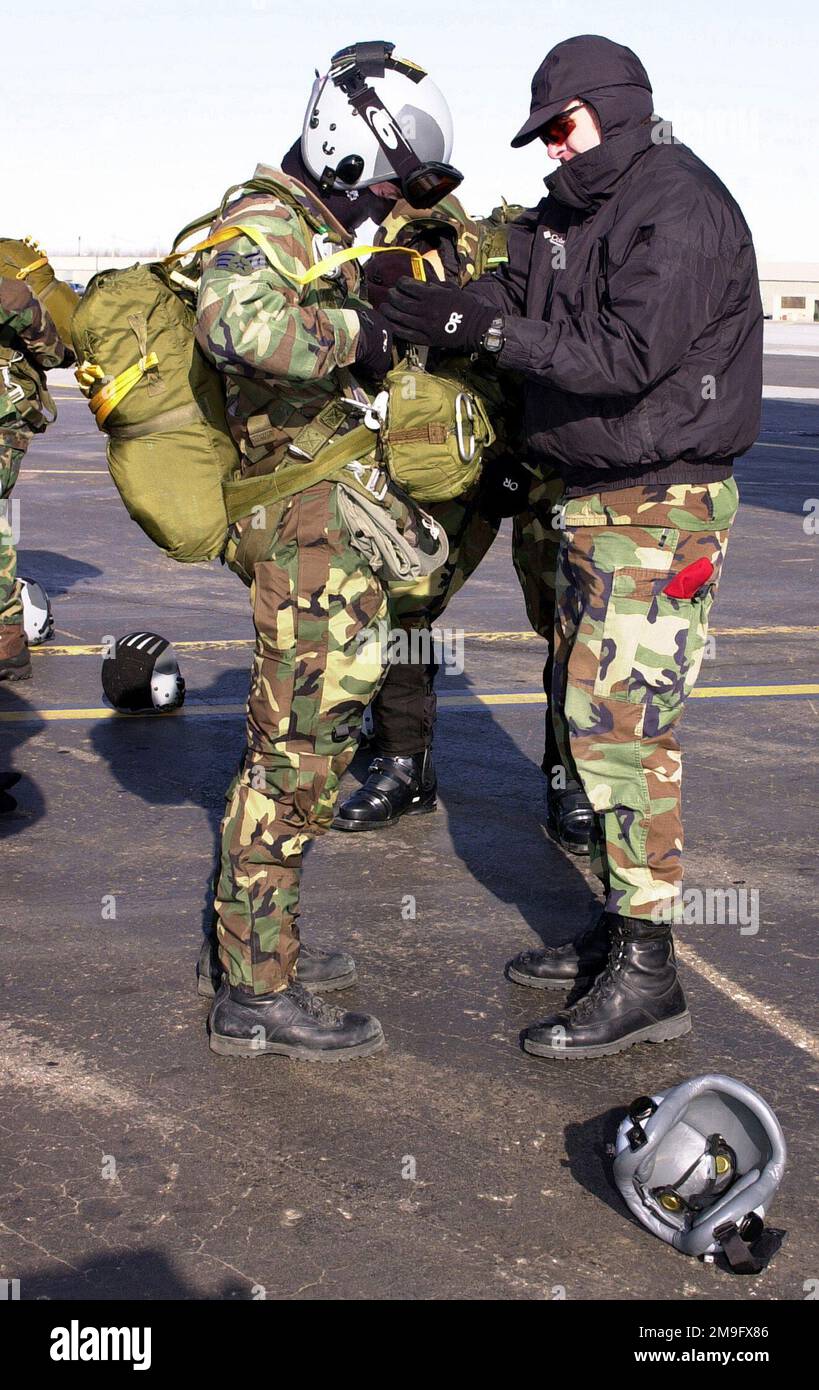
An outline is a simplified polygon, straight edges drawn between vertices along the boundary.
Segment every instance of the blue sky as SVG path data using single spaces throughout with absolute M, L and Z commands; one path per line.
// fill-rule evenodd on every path
M 130 249 L 166 248 L 178 227 L 218 202 L 225 188 L 250 173 L 259 158 L 274 164 L 300 130 L 314 67 L 324 70 L 332 51 L 358 38 L 384 38 L 427 67 L 449 99 L 455 122 L 454 162 L 464 171 L 463 200 L 471 212 L 487 211 L 503 194 L 511 201 L 535 203 L 551 167 L 541 146 L 513 152 L 508 143 L 527 113 L 532 72 L 551 45 L 577 32 L 601 33 L 636 49 L 654 82 L 655 110 L 672 119 L 675 133 L 712 166 L 737 198 L 750 222 L 761 260 L 819 260 L 819 9 L 814 0 L 760 0 L 674 3 L 555 0 L 459 0 L 458 6 L 427 0 L 392 8 L 362 2 L 349 10 L 323 0 L 140 0 L 119 9 L 108 0 L 22 5 L 0 0 L 3 31 L 3 235 L 33 234 L 53 253 L 116 243 Z

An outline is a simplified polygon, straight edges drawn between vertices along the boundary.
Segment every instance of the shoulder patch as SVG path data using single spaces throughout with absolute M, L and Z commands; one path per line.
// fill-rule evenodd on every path
M 218 252 L 213 263 L 218 268 L 241 274 L 248 274 L 263 268 L 268 264 L 260 248 L 246 254 L 242 254 L 229 250 L 222 250 Z

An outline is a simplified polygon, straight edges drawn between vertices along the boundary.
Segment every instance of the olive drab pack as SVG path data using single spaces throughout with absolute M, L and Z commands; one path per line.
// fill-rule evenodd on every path
M 65 346 L 71 347 L 71 321 L 80 298 L 70 285 L 57 279 L 46 254 L 33 238 L 27 237 L 21 240 L 0 238 L 0 276 L 25 281 L 49 313 Z
M 413 352 L 386 376 L 380 448 L 390 475 L 408 495 L 418 502 L 449 501 L 469 491 L 479 476 L 484 452 L 496 438 L 484 400 L 467 372 L 459 372 L 457 364 L 444 364 L 431 373 L 425 371 Z
M 503 198 L 501 205 L 493 209 L 487 217 L 476 220 L 477 236 L 477 247 L 474 259 L 474 270 L 470 278 L 476 278 L 489 272 L 508 261 L 508 225 L 517 219 L 525 210 L 521 205 L 509 204 Z
M 210 225 L 223 211 L 228 200 L 237 190 L 260 187 L 295 207 L 296 200 L 286 185 L 270 180 L 253 180 L 228 189 L 219 207 L 192 222 L 176 237 L 171 254 L 162 261 L 100 272 L 90 281 L 73 321 L 73 342 L 79 365 L 75 373 L 100 429 L 108 435 L 107 455 L 110 473 L 130 515 L 154 542 L 172 558 L 191 564 L 217 557 L 224 548 L 229 523 L 223 488 L 239 471 L 240 457 L 226 423 L 224 390 L 220 374 L 201 351 L 195 339 L 195 298 L 199 275 L 199 257 L 206 248 L 255 229 L 238 226 L 227 227 L 185 251 L 176 249 L 194 231 Z
M 57 279 L 44 251 L 31 237 L 22 239 L 0 238 L 0 276 L 25 282 L 52 318 L 61 341 L 71 347 L 70 323 L 80 298 L 69 285 Z M 22 353 L 5 344 L 0 344 L 0 419 L 14 411 L 26 428 L 34 433 L 41 433 L 57 418 L 57 408 L 46 386 L 45 373 Z

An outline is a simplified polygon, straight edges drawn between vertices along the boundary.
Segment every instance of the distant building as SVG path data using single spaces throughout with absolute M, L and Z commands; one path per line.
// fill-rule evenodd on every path
M 819 322 L 819 263 L 763 263 L 759 265 L 760 283 L 764 315 L 776 321 L 800 323 Z

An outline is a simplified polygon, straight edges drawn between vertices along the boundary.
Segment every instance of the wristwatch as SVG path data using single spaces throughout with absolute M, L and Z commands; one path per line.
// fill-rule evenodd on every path
M 493 319 L 482 340 L 482 346 L 484 350 L 496 356 L 503 348 L 505 341 L 503 330 L 504 319 L 500 316 Z

